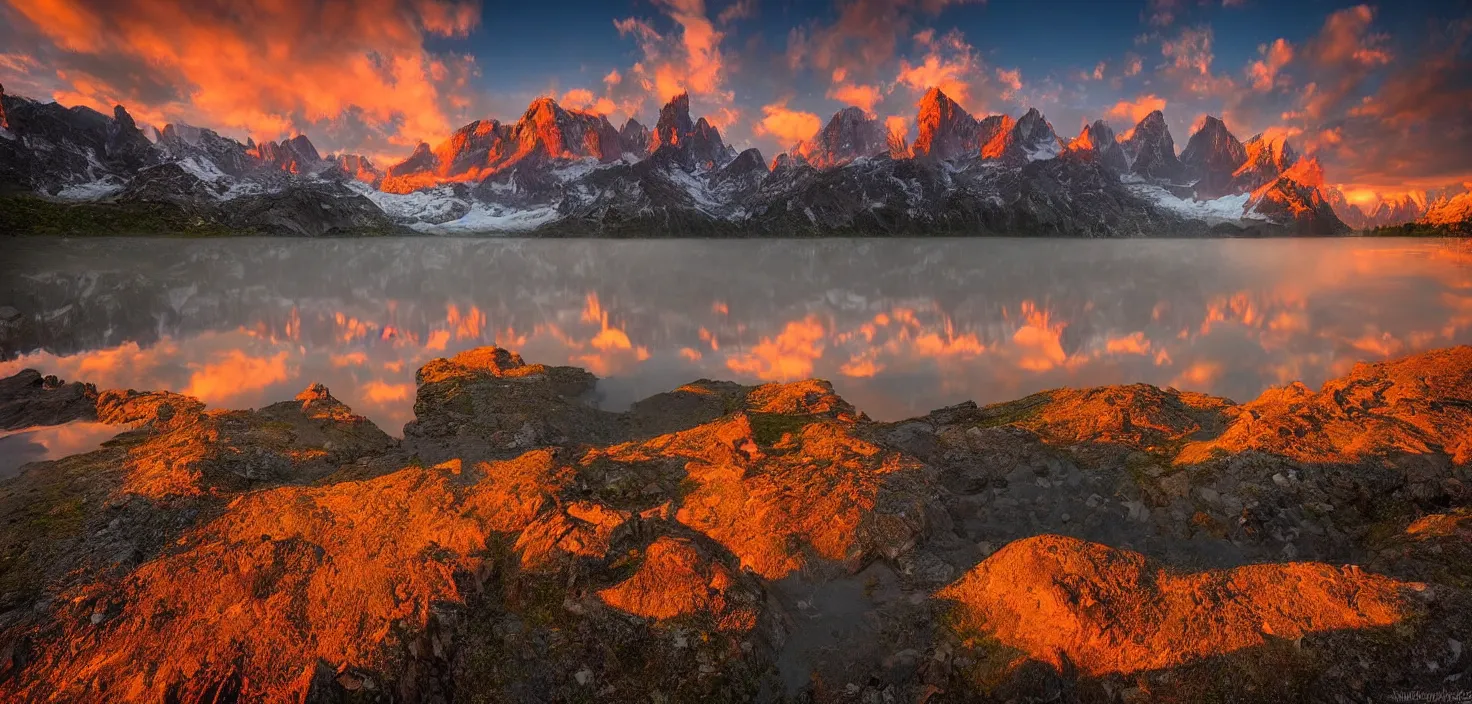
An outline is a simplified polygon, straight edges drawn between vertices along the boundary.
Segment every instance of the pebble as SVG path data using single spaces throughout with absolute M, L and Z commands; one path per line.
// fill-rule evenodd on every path
M 580 685 L 587 685 L 592 681 L 593 673 L 588 668 L 584 667 L 575 673 L 574 676 L 575 681 Z

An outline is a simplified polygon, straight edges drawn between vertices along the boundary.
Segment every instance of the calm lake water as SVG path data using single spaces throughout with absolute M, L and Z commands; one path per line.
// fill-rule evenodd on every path
M 197 396 L 213 407 L 246 409 L 289 398 L 315 380 L 395 436 L 412 416 L 415 370 L 429 359 L 492 343 L 518 351 L 530 362 L 582 366 L 602 377 L 599 402 L 611 409 L 702 376 L 751 383 L 821 377 L 874 419 L 895 420 L 961 401 L 998 402 L 1047 388 L 1142 381 L 1248 400 L 1267 387 L 1299 379 L 1315 386 L 1360 362 L 1472 341 L 1472 251 L 1465 242 L 1367 239 L 1261 240 L 687 240 L 663 241 L 447 239 L 308 240 L 254 239 L 200 240 L 111 238 L 94 240 L 8 240 L 0 272 L 0 376 L 28 367 L 107 388 L 168 389 Z M 31 456 L 55 454 L 102 431 L 9 436 L 0 443 L 29 444 Z

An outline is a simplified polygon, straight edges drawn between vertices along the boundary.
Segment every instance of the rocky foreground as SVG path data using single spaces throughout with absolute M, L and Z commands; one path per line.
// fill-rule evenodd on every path
M 296 398 L 253 411 L 206 410 L 197 400 L 165 392 L 99 391 L 28 372 L 0 384 L 0 416 L 10 428 L 82 418 L 120 424 L 120 435 L 95 452 L 30 466 L 0 490 L 0 701 L 968 702 L 973 701 L 1378 701 L 1472 688 L 1472 475 L 1472 348 L 1460 347 L 1357 368 L 1317 391 L 1293 384 L 1246 403 L 1143 385 L 1052 391 L 992 407 L 963 404 L 900 423 L 874 423 L 817 381 L 751 387 L 702 379 L 614 414 L 583 402 L 596 379 L 580 369 L 527 364 L 510 351 L 484 347 L 419 369 L 415 416 L 397 441 L 314 385 Z

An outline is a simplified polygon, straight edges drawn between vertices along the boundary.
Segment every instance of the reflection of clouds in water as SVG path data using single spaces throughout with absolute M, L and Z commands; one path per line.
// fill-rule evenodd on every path
M 490 343 L 516 349 L 529 361 L 582 366 L 604 378 L 601 401 L 612 408 L 700 377 L 755 381 L 829 378 L 843 395 L 877 419 L 896 419 L 967 399 L 992 403 L 1048 388 L 1142 381 L 1247 400 L 1268 386 L 1301 379 L 1313 386 L 1359 362 L 1472 340 L 1472 268 L 1436 243 L 1347 240 L 1062 242 L 914 241 L 805 242 L 376 242 L 280 244 L 267 262 L 229 242 L 149 245 L 209 251 L 211 258 L 158 250 L 162 295 L 134 292 L 152 322 L 127 334 L 150 343 L 116 342 L 69 354 L 37 352 L 0 364 L 0 374 L 29 367 L 110 387 L 169 389 L 199 395 L 213 407 L 256 407 L 290 397 L 311 382 L 325 382 L 336 396 L 393 433 L 412 417 L 415 371 L 429 359 Z M 170 257 L 199 261 L 237 258 L 239 273 L 202 272 L 167 263 Z M 58 306 L 77 293 L 63 286 L 52 293 Z M 100 323 L 85 318 L 72 327 L 87 331 Z M 58 257 L 31 258 L 41 270 Z M 82 256 L 75 265 L 82 271 L 97 262 Z
M 0 478 L 14 476 L 24 464 L 37 461 L 56 459 L 90 451 L 96 449 L 104 442 L 124 431 L 125 427 L 92 422 L 74 422 L 62 425 L 34 428 L 13 432 L 0 431 Z

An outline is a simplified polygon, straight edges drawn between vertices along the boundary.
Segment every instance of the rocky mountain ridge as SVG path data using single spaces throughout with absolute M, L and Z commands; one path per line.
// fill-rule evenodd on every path
M 1305 169 L 1286 141 L 1255 138 L 1241 145 L 1218 119 L 1209 118 L 1179 158 L 1162 114 L 1154 111 L 1118 140 L 1102 121 L 1086 126 L 1079 138 L 1065 142 L 1036 108 L 1015 119 L 1004 114 L 975 118 L 938 89 L 931 89 L 919 103 L 913 144 L 857 108 L 841 109 L 814 138 L 766 163 L 759 152 L 741 160 L 712 123 L 690 115 L 688 96 L 679 95 L 663 107 L 653 130 L 631 119 L 617 129 L 604 116 L 563 108 L 550 98 L 538 98 L 514 124 L 482 119 L 469 123 L 438 145 L 419 144 L 409 157 L 381 170 L 364 157 L 348 154 L 321 156 L 304 134 L 278 143 L 242 144 L 206 129 L 167 124 L 152 144 L 120 106 L 112 119 L 84 108 L 70 110 L 5 95 L 9 139 L 0 140 L 0 179 L 10 191 L 32 191 L 102 210 L 121 202 L 227 228 L 240 219 L 230 213 L 239 197 L 270 198 L 274 204 L 306 207 L 247 222 L 253 227 L 297 234 L 351 233 L 353 222 L 310 212 L 311 202 L 354 214 L 372 230 L 437 233 L 517 232 L 535 235 L 588 235 L 1023 234 L 1069 236 L 1336 234 L 1347 230 Z
M 959 404 L 896 423 L 875 423 L 818 380 L 750 386 L 701 379 L 612 413 L 585 402 L 596 378 L 582 369 L 529 363 L 511 350 L 486 347 L 427 362 L 416 372 L 414 416 L 396 440 L 314 383 L 294 398 L 253 410 L 207 409 L 195 398 L 165 391 L 105 390 L 27 370 L 0 382 L 0 419 L 11 428 L 82 419 L 116 426 L 119 435 L 91 452 L 29 465 L 0 488 L 0 699 L 16 702 L 270 701 L 923 702 L 1381 701 L 1407 691 L 1453 696 L 1472 666 L 1464 645 L 1472 634 L 1472 348 L 1457 347 L 1356 367 L 1317 390 L 1293 383 L 1244 402 L 1140 384 L 1053 390 L 995 405 Z

